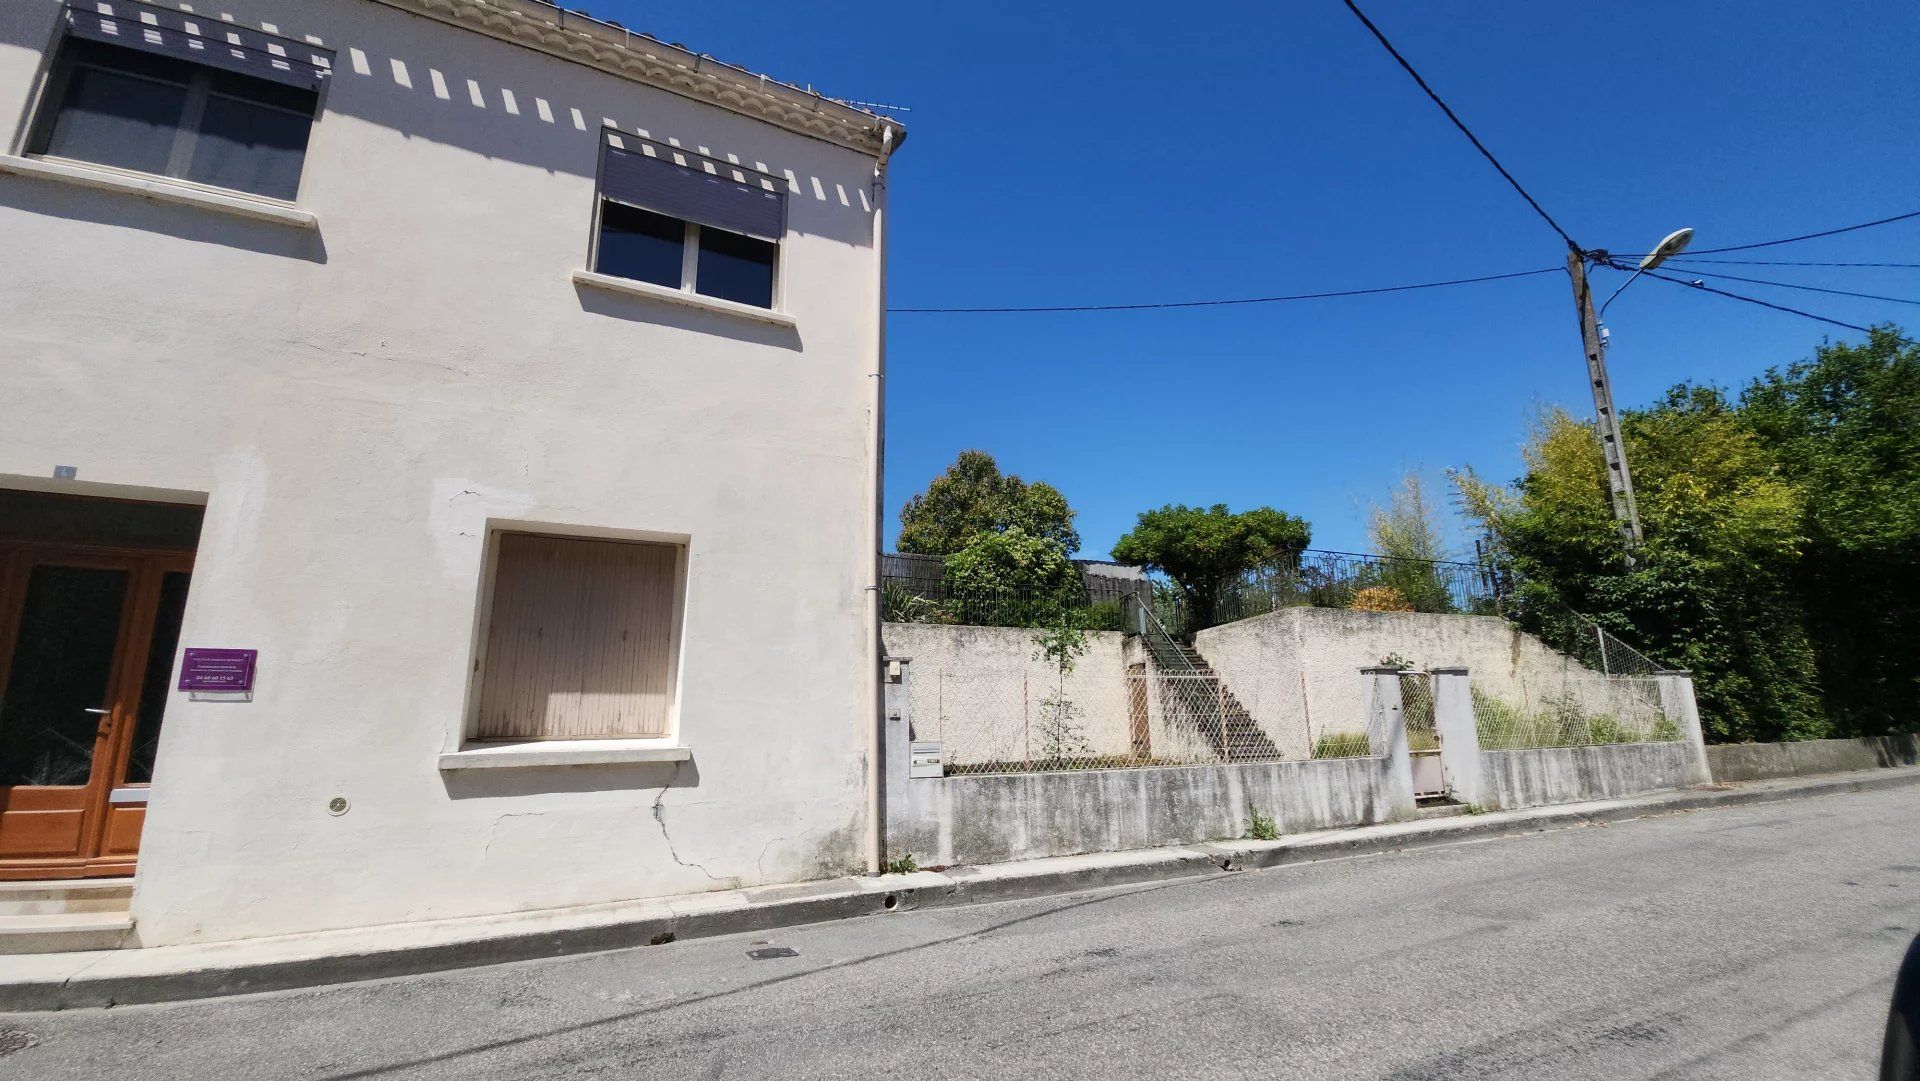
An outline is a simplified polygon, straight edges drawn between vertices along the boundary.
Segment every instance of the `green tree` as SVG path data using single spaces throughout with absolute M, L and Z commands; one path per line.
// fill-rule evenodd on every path
M 1452 592 L 1436 562 L 1445 558 L 1438 524 L 1419 473 L 1409 471 L 1389 496 L 1386 504 L 1372 507 L 1369 524 L 1369 537 L 1376 553 L 1387 560 L 1386 564 L 1365 570 L 1355 584 L 1360 589 L 1388 587 L 1419 612 L 1446 613 L 1455 611 Z
M 1222 592 L 1249 571 L 1291 562 L 1310 542 L 1310 527 L 1305 521 L 1265 506 L 1234 514 L 1223 503 L 1207 508 L 1171 505 L 1139 514 L 1136 526 L 1115 544 L 1112 555 L 1119 561 L 1140 564 L 1171 577 L 1188 609 L 1194 628 L 1214 625 Z
M 1031 535 L 1018 525 L 1002 531 L 979 533 L 969 545 L 946 558 L 944 566 L 945 587 L 950 603 L 965 622 L 1004 626 L 1046 626 L 1060 623 L 1064 611 L 1084 608 L 1085 591 L 1078 572 L 1057 540 Z
M 900 512 L 901 528 L 897 546 L 900 552 L 947 556 L 962 551 L 983 533 L 1022 529 L 1028 536 L 1055 541 L 1067 555 L 1077 550 L 1081 541 L 1073 525 L 1075 514 L 1062 494 L 1051 485 L 1001 473 L 993 456 L 981 451 L 968 449 L 921 493 L 911 498 Z
M 1892 328 L 1880 328 L 1863 345 L 1825 344 L 1810 361 L 1770 371 L 1747 388 L 1742 401 L 1742 418 L 1773 448 L 1782 473 L 1804 493 L 1804 527 L 1808 540 L 1795 577 L 1817 661 L 1826 706 L 1840 734 L 1876 734 L 1915 727 L 1914 701 L 1920 698 L 1920 347 L 1903 344 Z
M 1627 569 L 1612 516 L 1602 455 L 1592 428 L 1552 409 L 1537 421 L 1524 451 L 1527 472 L 1512 489 L 1495 488 L 1469 473 L 1457 477 L 1468 508 L 1496 533 L 1523 584 L 1517 611 L 1550 641 L 1561 636 L 1551 622 L 1562 607 L 1585 613 L 1664 662 L 1693 670 L 1708 731 L 1719 740 L 1810 738 L 1826 733 L 1810 651 L 1792 578 L 1803 540 L 1800 492 L 1780 475 L 1772 451 L 1715 389 L 1682 385 L 1652 409 L 1625 413 L 1623 423 L 1646 540 L 1635 568 Z

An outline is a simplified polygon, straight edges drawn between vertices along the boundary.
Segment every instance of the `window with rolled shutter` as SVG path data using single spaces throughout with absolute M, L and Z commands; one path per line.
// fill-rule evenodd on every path
M 478 740 L 541 740 L 662 737 L 669 734 L 674 691 L 680 547 L 664 544 L 505 533 L 500 534 L 474 733 Z

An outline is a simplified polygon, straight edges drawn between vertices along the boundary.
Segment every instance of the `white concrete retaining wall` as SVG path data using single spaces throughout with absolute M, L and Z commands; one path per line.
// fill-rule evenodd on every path
M 882 632 L 888 656 L 911 660 L 914 676 L 909 691 L 914 740 L 943 740 L 951 764 L 962 765 L 1027 757 L 1032 726 L 1045 698 L 1065 697 L 1077 710 L 1074 720 L 1089 756 L 1124 755 L 1130 751 L 1130 717 L 1123 633 L 1088 632 L 1088 651 L 1062 680 L 1053 662 L 1039 657 L 1033 629 L 889 623 Z
M 1688 742 L 1675 742 L 1481 752 L 1482 805 L 1490 809 L 1516 809 L 1544 805 L 1626 797 L 1666 789 L 1681 788 L 1693 782 L 1694 749 Z
M 1385 821 L 1397 816 L 1387 758 L 1354 758 L 1319 761 L 902 779 L 888 793 L 889 852 L 896 857 L 910 852 L 922 866 L 987 863 L 1101 851 L 1114 851 L 1243 837 L 1249 825 L 1249 806 L 1275 818 L 1282 832 L 1292 833 Z
M 1353 675 L 1394 655 L 1419 668 L 1465 666 L 1479 692 L 1531 713 L 1541 708 L 1547 695 L 1570 695 L 1594 715 L 1617 715 L 1624 710 L 1618 687 L 1499 617 L 1363 611 L 1297 607 L 1201 631 L 1196 636 L 1196 647 L 1275 742 L 1290 754 L 1309 755 L 1313 740 L 1327 732 L 1364 730 L 1363 683 Z M 1658 710 L 1652 700 L 1638 706 Z
M 1920 735 L 1908 734 L 1899 736 L 1822 740 L 1781 743 L 1716 745 L 1705 748 L 1715 781 L 1743 781 L 1860 770 L 1920 764 Z

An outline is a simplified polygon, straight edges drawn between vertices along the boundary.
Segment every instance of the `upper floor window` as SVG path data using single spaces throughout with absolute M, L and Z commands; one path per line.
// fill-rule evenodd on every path
M 785 193 L 778 178 L 726 162 L 712 162 L 716 172 L 707 172 L 702 155 L 608 131 L 603 146 L 594 271 L 768 309 L 775 307 L 780 244 L 785 228 Z
M 297 192 L 322 81 L 330 69 L 330 56 L 314 47 L 184 13 L 121 0 L 105 5 L 89 0 L 67 8 L 67 33 L 62 38 L 28 151 L 290 200 Z

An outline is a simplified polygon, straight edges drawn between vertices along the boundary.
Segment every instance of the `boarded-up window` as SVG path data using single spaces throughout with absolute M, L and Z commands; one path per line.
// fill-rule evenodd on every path
M 678 548 L 670 545 L 511 534 L 501 534 L 484 659 L 476 737 L 483 740 L 654 737 L 667 735 L 673 690 L 673 636 Z

